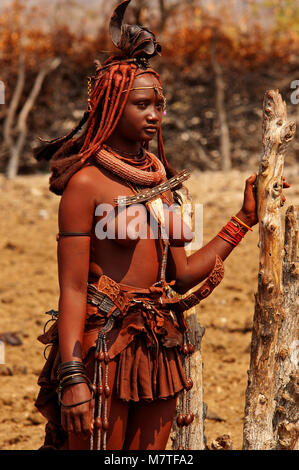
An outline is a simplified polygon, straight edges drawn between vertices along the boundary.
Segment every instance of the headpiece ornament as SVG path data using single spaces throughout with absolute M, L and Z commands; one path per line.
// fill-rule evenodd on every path
M 143 172 L 144 177 L 133 168 L 133 163 L 128 164 L 121 161 L 121 155 L 119 155 L 120 162 L 116 162 L 110 151 L 105 150 L 104 146 L 116 128 L 127 102 L 129 94 L 132 90 L 143 88 L 134 86 L 134 81 L 137 76 L 146 73 L 152 73 L 159 82 L 150 87 L 154 89 L 156 94 L 164 98 L 161 80 L 158 73 L 149 66 L 149 59 L 160 54 L 162 49 L 155 36 L 148 28 L 137 25 L 129 25 L 123 23 L 125 12 L 131 0 L 124 0 L 115 8 L 110 21 L 110 31 L 112 43 L 121 51 L 107 59 L 103 64 L 97 63 L 96 74 L 88 80 L 88 103 L 87 108 L 79 124 L 65 136 L 49 141 L 43 141 L 41 145 L 33 151 L 38 161 L 42 159 L 51 160 L 51 166 L 50 189 L 57 194 L 62 194 L 67 183 L 73 174 L 82 168 L 85 163 L 92 162 L 108 168 L 112 173 L 117 167 L 117 174 L 129 180 L 128 167 L 132 166 L 132 177 L 140 184 L 151 186 L 158 184 L 165 179 L 165 169 L 167 177 L 173 176 L 173 172 L 166 159 L 161 130 L 157 131 L 158 151 L 158 158 L 149 153 L 148 142 L 141 143 L 147 157 L 144 170 L 138 169 Z M 80 135 L 75 135 L 85 126 Z M 120 172 L 119 164 L 124 171 Z
M 132 0 L 126 0 L 117 6 L 110 20 L 110 33 L 113 44 L 122 51 L 123 55 L 128 58 L 143 58 L 148 59 L 156 55 L 160 55 L 162 49 L 160 44 L 156 40 L 155 35 L 147 28 L 142 26 L 123 24 L 124 15 L 127 8 L 131 1 Z

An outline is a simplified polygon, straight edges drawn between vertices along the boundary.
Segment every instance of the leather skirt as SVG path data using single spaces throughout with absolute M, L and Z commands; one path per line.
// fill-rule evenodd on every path
M 186 387 L 186 378 L 181 359 L 180 347 L 183 343 L 183 338 L 185 327 L 184 322 L 178 321 L 174 315 L 157 303 L 152 302 L 160 294 L 157 289 L 139 290 L 130 286 L 119 284 L 122 290 L 129 294 L 131 298 L 138 297 L 140 290 L 145 301 L 150 300 L 153 307 L 147 310 L 142 302 L 132 305 L 124 316 L 116 320 L 113 327 L 106 336 L 106 340 L 109 359 L 117 362 L 115 373 L 114 387 L 118 398 L 127 402 L 132 401 L 166 399 L 175 396 Z M 60 425 L 60 409 L 57 392 L 58 383 L 57 370 L 61 360 L 59 351 L 58 330 L 56 321 L 50 329 L 38 338 L 41 343 L 51 347 L 49 355 L 39 377 L 38 382 L 40 389 L 35 405 L 38 409 L 48 420 L 47 431 L 44 448 L 63 449 L 66 436 Z M 87 372 L 92 382 L 95 361 L 94 356 L 98 334 L 107 322 L 106 314 L 102 312 L 94 305 L 88 303 L 86 307 L 86 319 L 82 350 L 82 359 L 86 366 Z

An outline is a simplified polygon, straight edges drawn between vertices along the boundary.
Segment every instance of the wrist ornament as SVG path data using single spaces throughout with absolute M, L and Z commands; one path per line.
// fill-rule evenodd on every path
M 248 231 L 252 231 L 252 229 L 239 219 L 235 216 L 233 216 L 229 222 L 222 229 L 218 234 L 218 238 L 219 237 L 231 244 L 231 245 L 236 246 L 240 243 Z
M 58 394 L 59 403 L 63 406 L 67 408 L 71 408 L 88 402 L 92 400 L 93 396 L 88 399 L 78 403 L 67 405 L 62 402 L 62 398 L 63 392 L 66 387 L 81 383 L 86 383 L 88 386 L 91 392 L 93 392 L 92 384 L 87 374 L 86 369 L 83 363 L 79 361 L 71 361 L 60 364 L 58 368 L 58 373 L 59 385 L 57 390 Z

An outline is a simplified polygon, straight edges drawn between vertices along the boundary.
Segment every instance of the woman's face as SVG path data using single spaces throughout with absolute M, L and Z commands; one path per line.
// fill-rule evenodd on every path
M 164 99 L 159 81 L 154 75 L 149 73 L 140 76 L 135 79 L 132 87 L 134 90 L 130 91 L 126 105 L 122 115 L 115 130 L 121 138 L 131 142 L 142 142 L 152 140 L 161 126 L 164 107 Z

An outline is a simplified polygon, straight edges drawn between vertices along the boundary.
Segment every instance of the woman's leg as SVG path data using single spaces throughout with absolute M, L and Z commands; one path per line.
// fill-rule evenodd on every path
M 107 414 L 109 422 L 109 428 L 107 434 L 107 450 L 122 450 L 126 432 L 128 415 L 130 404 L 122 401 L 118 399 L 114 390 L 115 377 L 117 369 L 117 360 L 109 362 L 109 370 L 108 383 L 110 388 L 113 392 L 107 403 Z M 90 450 L 90 437 L 80 433 L 81 434 L 68 433 L 68 450 Z M 95 436 L 95 441 L 96 443 L 97 436 Z
M 125 441 L 130 403 L 124 402 L 118 398 L 114 392 L 110 403 L 109 414 L 109 429 L 107 435 L 107 450 L 122 450 Z
M 149 403 L 145 402 L 131 403 L 129 413 L 126 437 L 123 449 L 126 450 L 164 450 L 167 444 L 171 429 L 172 424 L 176 411 L 176 404 L 177 398 L 176 397 L 165 400 L 157 400 Z
M 107 433 L 107 439 L 106 450 L 122 450 L 125 439 L 128 415 L 130 405 L 123 402 L 113 395 L 108 405 L 109 429 Z M 68 433 L 68 450 L 90 450 L 90 436 L 80 434 Z M 97 437 L 95 434 L 95 442 L 97 441 Z

